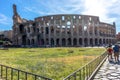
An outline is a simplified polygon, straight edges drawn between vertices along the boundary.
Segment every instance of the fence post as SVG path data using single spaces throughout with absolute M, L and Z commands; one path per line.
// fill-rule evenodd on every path
M 1 64 L 1 78 L 2 76 L 3 70 L 3 66 Z
M 11 80 L 13 80 L 13 69 L 11 67 Z
M 6 68 L 6 80 L 7 80 L 7 66 Z

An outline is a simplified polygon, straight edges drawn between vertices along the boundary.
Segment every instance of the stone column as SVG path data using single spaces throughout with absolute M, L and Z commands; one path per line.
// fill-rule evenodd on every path
M 101 45 L 103 45 L 103 37 L 101 40 Z
M 95 38 L 93 38 L 93 47 L 95 44 Z
M 71 24 L 70 28 L 71 32 L 71 46 L 73 46 L 73 20 L 71 18 Z
M 82 43 L 83 41 L 82 46 L 86 45 L 84 43 L 84 18 L 82 16 Z
M 53 24 L 51 26 L 51 22 L 48 28 L 49 30 L 48 38 L 49 36 L 49 44 L 51 47 L 51 27 Z
M 18 39 L 18 45 L 22 45 L 22 36 L 19 36 Z
M 87 38 L 88 42 L 87 40 L 87 46 L 91 45 L 90 44 L 90 36 L 89 32 L 90 34 L 89 25 L 87 22 L 87 29 L 88 27 L 87 34 Z
M 77 46 L 79 46 L 79 20 L 77 19 L 76 27 L 77 29 Z
M 97 22 L 97 36 L 100 37 L 99 30 L 100 26 L 99 22 Z
M 67 20 L 65 20 L 65 24 L 66 22 L 65 27 L 65 38 L 66 42 L 65 46 L 69 46 L 68 45 L 67 37 L 68 39 L 67 30 Z
M 58 25 L 54 25 L 54 46 L 56 46 L 56 26 Z
M 37 36 L 34 36 L 34 45 L 37 46 L 38 45 L 37 40 Z
M 93 31 L 92 29 L 93 33 L 92 31 L 93 35 L 92 33 L 93 43 L 93 47 L 95 44 L 95 27 L 94 22 L 92 23 Z
M 43 26 L 43 30 L 44 34 L 43 32 L 44 43 L 46 46 L 46 33 L 45 35 L 46 32 L 45 27 L 46 29 L 46 25 L 44 20 Z
M 87 43 L 88 41 L 87 46 L 90 46 L 90 37 L 88 35 L 87 40 L 88 40 Z
M 60 19 L 60 34 L 59 45 L 62 46 L 62 24 Z

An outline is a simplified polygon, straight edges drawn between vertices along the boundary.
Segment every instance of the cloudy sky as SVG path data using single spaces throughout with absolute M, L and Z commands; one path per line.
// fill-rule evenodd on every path
M 18 5 L 17 6 L 17 10 L 19 14 L 22 18 L 25 18 L 29 20 L 33 20 L 36 17 L 47 15 L 56 14 L 75 14 L 90 15 L 99 16 L 101 22 L 104 22 L 112 24 L 114 22 L 116 22 L 116 29 L 117 33 L 120 32 L 120 0 L 0 0 L 0 31 L 5 30 L 11 30 L 12 28 L 12 23 L 13 25 L 12 18 L 13 13 L 12 6 L 14 4 Z

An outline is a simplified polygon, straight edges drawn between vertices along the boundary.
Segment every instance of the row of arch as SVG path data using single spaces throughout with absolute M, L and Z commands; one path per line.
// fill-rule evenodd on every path
M 22 38 L 22 42 L 24 42 L 23 46 L 24 45 L 38 45 L 43 46 L 43 45 L 58 46 L 93 46 L 107 44 L 114 44 L 114 40 L 112 39 L 100 39 L 94 38 L 96 39 L 90 38 L 91 39 L 86 38 L 82 39 L 84 38 L 78 38 L 80 39 L 75 38 L 71 39 L 73 38 L 67 38 L 69 39 L 64 38 L 60 39 L 62 38 L 53 39 L 55 38 L 48 39 L 50 38 L 42 39 L 33 39 L 35 38 L 31 39 L 25 39 L 25 36 L 23 40 Z

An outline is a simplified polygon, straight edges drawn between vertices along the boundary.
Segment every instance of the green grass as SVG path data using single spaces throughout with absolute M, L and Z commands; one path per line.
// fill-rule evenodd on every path
M 60 80 L 62 79 L 71 73 L 87 63 L 91 60 L 95 58 L 104 52 L 106 50 L 103 48 L 10 48 L 7 50 L 0 50 L 0 64 L 2 64 L 26 71 L 31 72 L 44 76 L 55 79 L 56 80 Z

